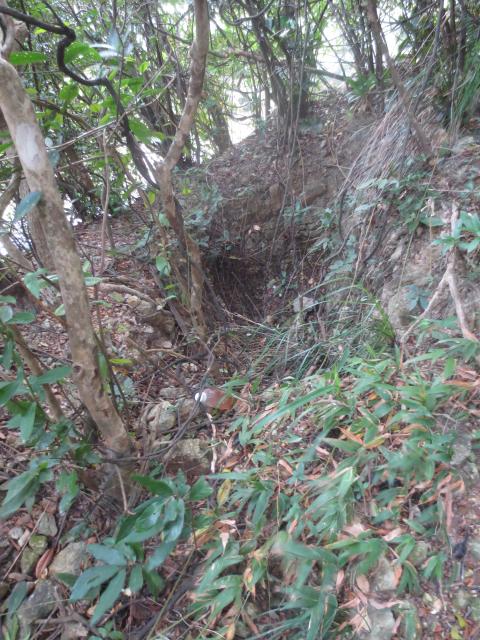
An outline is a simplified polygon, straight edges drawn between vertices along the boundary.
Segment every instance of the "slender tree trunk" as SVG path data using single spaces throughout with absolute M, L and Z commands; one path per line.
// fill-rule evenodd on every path
M 398 92 L 400 100 L 406 113 L 409 123 L 415 134 L 419 146 L 422 152 L 428 157 L 433 156 L 433 150 L 431 144 L 416 117 L 411 106 L 411 99 L 394 63 L 389 54 L 388 48 L 378 16 L 377 9 L 376 0 L 366 0 L 367 4 L 367 13 L 371 28 L 375 38 L 381 48 L 382 53 L 391 74 L 393 82 Z
M 14 67 L 0 56 L 0 106 L 12 138 L 30 190 L 41 192 L 42 196 L 37 208 L 37 215 L 45 235 L 59 281 L 64 306 L 73 365 L 73 375 L 81 399 L 92 417 L 111 456 L 124 455 L 130 452 L 130 441 L 125 426 L 105 390 L 99 369 L 95 334 L 91 320 L 89 304 L 79 256 L 77 252 L 72 232 L 64 213 L 62 199 L 58 190 L 41 131 L 36 120 L 32 104 Z
M 206 0 L 194 0 L 195 14 L 195 39 L 191 48 L 191 56 L 190 77 L 187 95 L 183 112 L 178 125 L 175 137 L 163 162 L 155 167 L 156 177 L 160 187 L 164 211 L 172 227 L 189 262 L 187 266 L 189 273 L 188 281 L 190 287 L 187 293 L 193 322 L 198 333 L 202 340 L 206 335 L 206 323 L 203 307 L 203 292 L 205 277 L 201 264 L 201 254 L 198 246 L 185 230 L 183 218 L 175 202 L 172 180 L 172 171 L 180 158 L 182 151 L 191 129 L 201 96 L 205 72 L 209 40 L 209 26 L 208 5 Z

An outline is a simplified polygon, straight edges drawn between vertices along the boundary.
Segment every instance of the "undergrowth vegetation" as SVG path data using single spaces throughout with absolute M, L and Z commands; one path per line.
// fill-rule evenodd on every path
M 362 627 L 362 606 L 355 594 L 356 587 L 368 594 L 368 582 L 361 581 L 385 556 L 394 568 L 400 615 L 407 628 L 415 628 L 415 612 L 402 609 L 402 594 L 419 593 L 423 580 L 448 581 L 444 503 L 460 480 L 449 464 L 459 412 L 456 401 L 467 402 L 472 387 L 461 378 L 465 371 L 450 354 L 462 348 L 458 340 L 406 362 L 396 349 L 362 357 L 349 352 L 307 376 L 301 364 L 297 376 L 288 376 L 260 392 L 253 368 L 250 382 L 232 379 L 230 388 L 238 400 L 235 416 L 228 429 L 232 437 L 216 472 L 189 485 L 182 471 L 174 478 L 164 478 L 162 464 L 151 464 L 147 474 L 133 476 L 135 481 L 148 495 L 119 521 L 111 535 L 87 547 L 93 564 L 78 577 L 62 575 L 64 582 L 71 587 L 70 600 L 97 602 L 90 623 L 96 629 L 91 638 L 125 638 L 110 626 L 98 624 L 110 609 L 142 592 L 158 599 L 166 584 L 161 572 L 166 562 L 181 567 L 172 592 L 157 615 L 160 621 L 178 587 L 192 593 L 190 609 L 184 614 L 197 638 L 209 638 L 211 624 L 221 637 L 280 638 L 316 638 L 349 637 Z M 96 460 L 88 444 L 80 439 L 71 424 L 51 422 L 37 403 L 44 399 L 43 383 L 58 383 L 68 372 L 63 366 L 42 377 L 26 374 L 13 347 L 5 349 L 2 366 L 16 374 L 15 382 L 1 382 L 1 401 L 13 417 L 9 424 L 34 454 L 27 471 L 10 481 L 0 515 L 7 516 L 23 505 L 30 506 L 42 484 L 55 482 L 63 497 L 60 509 L 66 513 L 78 491 L 76 468 Z M 32 318 L 12 313 L 3 299 L 1 327 L 9 345 L 11 328 Z M 15 639 L 15 611 L 22 600 L 15 590 L 5 605 L 9 638 Z M 429 543 L 426 557 L 415 557 L 419 538 Z M 90 528 L 86 525 L 77 537 L 88 538 Z M 299 363 L 306 356 L 296 352 Z M 169 627 L 161 631 L 168 638 Z M 413 631 L 404 638 L 416 638 Z

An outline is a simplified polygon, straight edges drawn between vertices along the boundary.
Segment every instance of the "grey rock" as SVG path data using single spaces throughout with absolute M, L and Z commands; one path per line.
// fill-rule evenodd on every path
M 45 512 L 41 516 L 37 526 L 37 532 L 42 535 L 53 537 L 57 535 L 58 531 L 55 519 L 53 515 Z
M 469 604 L 471 600 L 471 595 L 467 591 L 463 589 L 459 589 L 455 594 L 453 598 L 453 603 L 455 607 L 460 610 L 465 610 Z
M 419 615 L 417 609 L 414 604 L 407 601 L 405 601 L 395 607 L 395 612 L 402 616 L 401 617 L 400 632 L 398 637 L 403 638 L 408 638 L 408 640 L 421 640 L 422 636 L 422 627 Z
M 141 419 L 148 433 L 154 436 L 160 437 L 164 433 L 169 431 L 174 428 L 177 422 L 176 410 L 172 404 L 166 400 L 160 400 L 155 403 L 149 403 L 145 408 L 142 414 Z
M 363 632 L 359 635 L 359 639 L 364 640 L 389 640 L 392 638 L 395 626 L 395 619 L 392 610 L 388 608 L 382 609 L 376 609 L 372 606 L 368 606 L 368 615 L 367 622 L 369 630 Z
M 88 629 L 83 626 L 82 624 L 73 622 L 74 623 L 65 623 L 62 632 L 60 640 L 75 640 L 78 638 L 86 638 L 88 635 Z
M 43 580 L 38 582 L 33 592 L 22 604 L 17 612 L 18 619 L 20 624 L 21 632 L 20 637 L 25 637 L 34 621 L 45 618 L 53 611 L 59 600 L 59 595 L 56 587 L 52 581 L 48 580 Z
M 57 554 L 49 568 L 50 575 L 56 577 L 60 574 L 67 573 L 65 574 L 80 575 L 82 568 L 82 564 L 86 556 L 86 544 L 82 542 L 74 542 L 69 544 Z
M 424 541 L 419 540 L 411 553 L 409 557 L 410 562 L 416 567 L 421 566 L 426 559 L 430 551 L 430 546 Z
M 46 536 L 34 534 L 29 538 L 28 546 L 35 552 L 40 555 L 46 550 L 48 540 L 47 540 Z
M 469 604 L 470 604 L 470 614 L 472 618 L 475 622 L 480 622 L 480 598 L 477 596 L 472 598 Z
M 8 535 L 12 540 L 19 540 L 23 535 L 24 531 L 25 530 L 21 527 L 16 526 L 9 530 Z
M 470 442 L 461 441 L 457 441 L 453 446 L 453 455 L 451 461 L 451 465 L 457 467 L 462 465 L 470 456 L 472 452 Z
M 198 407 L 196 410 L 196 402 L 194 398 L 185 398 L 180 400 L 178 404 L 178 411 L 180 419 L 183 422 L 193 416 L 198 412 Z
M 167 469 L 169 473 L 175 473 L 181 469 L 186 475 L 190 482 L 202 475 L 210 472 L 210 447 L 206 441 L 198 439 L 185 439 L 178 442 L 172 450 L 171 455 L 167 464 Z
M 164 388 L 160 390 L 159 395 L 164 399 L 172 401 L 175 401 L 181 393 L 181 389 L 180 389 L 176 387 L 164 387 Z
M 464 479 L 470 483 L 474 483 L 478 481 L 480 474 L 478 467 L 475 463 L 467 461 L 463 464 L 461 468 L 461 473 Z
M 470 538 L 468 542 L 467 553 L 471 554 L 471 555 L 475 560 L 480 561 L 480 536 L 474 536 Z
M 381 556 L 374 571 L 372 586 L 372 591 L 384 591 L 395 590 L 398 582 L 397 578 L 393 569 L 392 563 L 384 556 Z
M 22 573 L 29 574 L 33 569 L 42 552 L 39 552 L 27 546 L 24 549 L 20 561 L 20 565 Z

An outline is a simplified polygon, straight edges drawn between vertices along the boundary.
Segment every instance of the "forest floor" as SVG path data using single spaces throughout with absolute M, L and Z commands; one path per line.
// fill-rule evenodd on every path
M 225 325 L 216 328 L 206 353 L 180 325 L 188 319 L 167 309 L 168 283 L 159 277 L 149 247 L 149 215 L 142 207 L 111 220 L 115 251 L 107 251 L 102 280 L 89 287 L 95 324 L 124 397 L 115 396 L 133 435 L 142 473 L 156 471 L 156 461 L 144 456 L 168 441 L 167 476 L 182 469 L 191 485 L 203 474 L 210 474 L 216 497 L 204 508 L 218 517 L 210 530 L 178 545 L 159 570 L 164 584 L 160 597 L 124 592 L 98 629 L 90 627 L 91 602 L 68 603 L 68 586 L 59 578 L 68 568 L 54 569 L 57 556 L 77 543 L 98 543 L 113 533 L 116 514 L 101 501 L 94 467 L 79 473 L 83 489 L 64 514 L 55 482 L 43 484 L 33 509 L 22 509 L 0 526 L 0 601 L 10 602 L 15 585 L 26 582 L 30 600 L 41 582 L 57 578 L 52 604 L 29 602 L 39 623 L 29 638 L 221 638 L 300 637 L 292 629 L 270 634 L 290 620 L 292 608 L 281 608 L 280 586 L 288 586 L 295 600 L 310 584 L 335 594 L 336 625 L 327 633 L 308 637 L 409 640 L 480 639 L 480 449 L 478 375 L 475 366 L 430 349 L 420 359 L 412 344 L 408 357 L 393 347 L 369 357 L 353 354 L 340 368 L 341 344 L 335 354 L 315 351 L 316 338 L 326 330 L 311 300 L 304 292 L 324 277 L 323 250 L 310 251 L 319 238 L 315 215 L 327 212 L 368 132 L 369 117 L 325 104 L 320 127 L 312 123 L 297 133 L 301 154 L 280 154 L 278 136 L 260 131 L 208 165 L 200 176 L 191 170 L 178 175 L 180 199 L 190 226 L 208 249 L 206 261 L 225 316 Z M 216 534 L 224 547 L 259 539 L 240 567 L 242 607 L 235 598 L 213 612 L 195 618 L 190 611 L 202 575 L 200 558 L 208 560 Z M 24 336 L 46 368 L 69 364 L 68 340 L 60 318 L 44 305 L 36 308 L 36 323 L 25 327 Z M 3 419 L 0 428 L 0 479 L 4 481 L 26 469 L 32 453 Z M 87 274 L 96 276 L 104 254 L 101 220 L 75 227 Z M 236 401 L 225 413 L 205 413 L 193 399 L 197 390 L 221 384 Z M 338 554 L 339 564 L 332 585 L 318 568 L 315 539 L 329 539 L 324 549 Z M 74 390 L 66 384 L 53 387 L 64 409 L 71 412 Z M 252 572 L 266 555 L 269 574 L 250 584 Z M 77 572 L 91 564 L 82 545 L 79 557 L 69 558 Z M 279 541 L 279 532 L 287 532 L 303 543 L 302 549 Z M 183 437 L 198 453 L 175 448 Z M 247 481 L 249 494 L 236 490 L 235 480 Z M 321 601 L 322 616 L 328 617 L 329 602 Z M 207 595 L 216 603 L 223 588 Z M 305 584 L 297 586 L 302 570 Z

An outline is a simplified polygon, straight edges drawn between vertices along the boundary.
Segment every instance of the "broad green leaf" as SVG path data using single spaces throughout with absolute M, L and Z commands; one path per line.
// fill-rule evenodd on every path
M 143 579 L 143 571 L 141 565 L 135 565 L 132 569 L 129 578 L 128 587 L 132 593 L 132 594 L 137 593 L 142 589 L 144 580 Z
M 173 496 L 173 489 L 167 481 L 154 479 L 146 476 L 135 474 L 131 478 L 140 484 L 140 485 L 149 490 L 153 494 L 167 498 Z
M 21 65 L 39 63 L 46 62 L 47 58 L 46 54 L 40 52 L 30 51 L 17 51 L 10 54 L 9 58 L 9 62 L 13 65 Z
M 42 275 L 46 275 L 47 273 L 46 269 L 42 268 L 34 272 L 26 274 L 23 279 L 24 284 L 34 297 L 39 298 L 40 292 L 42 289 L 48 286 L 48 282 L 41 277 Z
M 33 312 L 18 312 L 13 315 L 7 322 L 7 324 L 29 324 L 35 320 L 36 316 Z
M 80 58 L 79 62 L 92 63 L 97 62 L 101 62 L 102 58 L 97 51 L 86 43 L 78 41 L 76 41 L 69 45 L 65 52 L 65 56 L 64 58 L 66 65 Z
M 72 371 L 72 366 L 60 366 L 54 368 L 43 374 L 37 377 L 32 377 L 37 384 L 54 384 L 62 380 L 71 375 Z
M 22 384 L 21 380 L 16 380 L 11 382 L 5 383 L 4 382 L 0 383 L 0 406 L 5 404 L 9 400 L 18 393 L 20 393 L 22 389 Z
M 176 514 L 175 519 L 172 523 L 165 527 L 164 532 L 164 538 L 165 542 L 172 542 L 177 540 L 180 536 L 182 532 L 184 525 L 184 521 L 185 509 L 184 505 L 183 500 L 177 500 L 176 503 Z
M 27 503 L 33 499 L 40 485 L 44 481 L 48 481 L 51 477 L 51 473 L 45 465 L 53 464 L 53 462 L 36 465 L 36 460 L 31 463 L 33 467 L 9 481 L 7 485 L 7 493 L 0 509 L 0 518 L 7 518 L 21 507 L 25 503 Z
M 149 571 L 143 568 L 143 574 L 146 583 L 150 591 L 154 597 L 157 597 L 160 592 L 164 586 L 164 581 L 160 575 L 155 571 Z
M 204 477 L 200 477 L 197 481 L 191 488 L 187 498 L 192 501 L 200 501 L 205 499 L 212 494 L 213 490 L 208 483 Z
M 126 577 L 126 570 L 122 568 L 111 580 L 99 599 L 91 620 L 92 624 L 96 624 L 100 619 L 114 604 L 120 595 L 124 586 Z
M 18 204 L 16 208 L 14 216 L 13 221 L 16 222 L 20 220 L 28 214 L 39 202 L 42 196 L 42 192 L 36 191 L 32 191 L 25 196 Z
M 78 476 L 75 470 L 71 472 L 62 471 L 59 476 L 56 485 L 57 489 L 62 496 L 59 506 L 60 514 L 65 514 L 69 509 L 75 498 L 78 494 L 80 490 L 78 482 Z
M 87 550 L 98 560 L 108 565 L 112 565 L 125 566 L 127 563 L 126 559 L 122 553 L 118 550 L 104 545 L 98 544 L 88 544 Z
M 13 308 L 7 305 L 3 305 L 1 306 L 0 307 L 0 321 L 6 323 L 13 317 L 14 313 Z
M 7 600 L 6 605 L 8 613 L 7 616 L 10 619 L 12 616 L 18 609 L 24 600 L 26 596 L 28 591 L 28 587 L 27 582 L 23 581 L 17 583 L 13 588 Z
M 156 256 L 156 267 L 161 276 L 166 276 L 170 275 L 171 271 L 171 269 L 168 259 L 161 255 Z
M 85 598 L 92 589 L 101 585 L 105 582 L 109 580 L 118 573 L 120 567 L 116 566 L 103 565 L 88 569 L 81 574 L 77 579 L 70 595 L 70 601 L 73 602 Z
M 23 444 L 24 443 L 28 442 L 32 434 L 35 422 L 36 412 L 37 408 L 36 403 L 32 402 L 23 417 L 20 424 L 20 431 Z
M 146 569 L 150 571 L 159 567 L 165 560 L 171 552 L 176 546 L 176 541 L 172 541 L 168 542 L 165 542 L 159 545 L 155 550 L 152 556 L 148 560 L 146 564 Z

